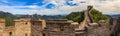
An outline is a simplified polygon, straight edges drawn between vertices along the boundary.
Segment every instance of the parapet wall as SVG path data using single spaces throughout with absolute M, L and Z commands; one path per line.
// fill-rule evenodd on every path
M 107 24 L 107 23 L 103 21 L 98 23 L 90 23 L 84 27 L 84 30 L 76 30 L 76 28 L 79 28 L 79 24 L 75 22 L 67 20 L 61 20 L 63 19 L 59 20 L 49 20 L 47 21 L 39 19 L 39 20 L 24 19 L 15 20 L 15 26 L 7 27 L 5 27 L 5 19 L 0 19 L 0 28 L 1 26 L 3 30 L 2 31 L 1 33 L 0 31 L 0 36 L 10 36 L 10 34 L 13 36 L 27 36 L 25 35 L 29 36 L 33 36 L 31 35 L 36 36 L 45 36 L 43 35 L 50 36 L 70 36 L 68 35 L 73 36 L 109 36 L 110 35 L 109 24 Z M 43 25 L 38 25 L 41 24 Z M 46 30 L 45 28 L 46 26 Z M 63 26 L 60 26 L 61 25 Z
M 88 29 L 86 30 L 88 30 L 87 33 L 88 36 L 110 36 L 109 24 L 102 22 L 98 23 L 97 23 L 93 25 L 89 25 Z

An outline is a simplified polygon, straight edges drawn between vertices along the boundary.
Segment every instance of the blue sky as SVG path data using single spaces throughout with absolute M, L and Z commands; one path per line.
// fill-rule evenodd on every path
M 0 0 L 0 11 L 11 12 L 9 13 L 16 14 L 34 14 L 49 15 L 53 15 L 64 14 L 68 14 L 72 12 L 81 11 L 86 9 L 87 5 L 93 5 L 95 9 L 101 10 L 100 11 L 104 14 L 119 14 L 120 12 L 119 13 L 120 9 L 120 4 L 119 6 L 120 0 Z

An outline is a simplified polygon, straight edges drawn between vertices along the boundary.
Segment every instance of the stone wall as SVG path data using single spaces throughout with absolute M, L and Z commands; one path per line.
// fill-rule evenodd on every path
M 15 26 L 11 26 L 7 27 L 5 26 L 6 24 L 5 23 L 5 19 L 1 18 L 0 19 L 0 36 L 44 36 L 42 35 L 43 33 L 42 32 L 43 30 L 46 26 L 45 20 L 39 19 L 35 19 L 37 20 L 33 19 L 35 20 L 28 18 L 23 18 L 14 20 L 14 22 Z
M 14 26 L 8 26 L 10 27 L 6 27 L 4 31 L 4 34 L 2 35 L 7 36 L 15 36 L 15 30 Z
M 42 33 L 42 32 L 45 27 L 45 21 L 43 20 L 31 20 L 31 33 L 32 31 L 31 35 L 34 36 L 43 36 Z
M 3 35 L 5 28 L 5 19 L 4 18 L 0 18 L 0 36 L 4 36 Z
M 15 36 L 30 36 L 31 34 L 31 26 L 30 19 L 17 19 L 19 20 L 15 20 Z
M 69 21 L 68 23 L 68 20 L 47 20 L 46 23 L 46 28 L 44 32 L 46 36 L 75 36 L 75 29 L 73 25 L 70 24 L 73 23 Z
M 109 24 L 108 24 L 104 21 L 97 23 L 90 23 L 84 27 L 84 30 L 75 30 L 79 28 L 79 24 L 72 21 L 66 20 L 61 19 L 63 20 L 56 19 L 58 20 L 47 20 L 45 24 L 45 20 L 37 19 L 38 20 L 33 19 L 35 20 L 32 19 L 26 18 L 23 19 L 14 20 L 15 24 L 15 26 L 6 27 L 5 24 L 5 19 L 0 19 L 0 36 L 110 36 Z
M 111 27 L 111 36 L 120 36 L 120 17 L 113 17 L 111 23 L 112 21 L 111 25 L 110 29 Z
M 97 25 L 97 23 L 93 25 L 91 25 L 88 27 L 87 36 L 110 36 L 109 24 L 102 22 L 98 23 Z

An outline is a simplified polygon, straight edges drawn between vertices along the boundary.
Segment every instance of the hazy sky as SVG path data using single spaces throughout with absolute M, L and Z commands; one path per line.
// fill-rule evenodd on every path
M 89 5 L 93 5 L 95 9 L 100 10 L 102 12 L 104 13 L 102 14 L 120 14 L 120 0 L 0 0 L 0 11 L 11 12 L 9 13 L 18 14 L 36 14 L 47 15 L 51 15 L 64 14 L 68 14 L 72 12 L 85 10 L 88 4 Z

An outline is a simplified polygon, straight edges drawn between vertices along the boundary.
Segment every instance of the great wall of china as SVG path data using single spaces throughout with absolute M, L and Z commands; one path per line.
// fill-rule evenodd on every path
M 107 21 L 102 20 L 97 23 L 93 23 L 93 21 L 91 17 L 90 16 L 90 12 L 93 7 L 94 6 L 88 6 L 87 10 L 83 13 L 85 14 L 84 17 L 85 15 L 83 22 L 80 24 L 79 24 L 76 22 L 70 21 L 72 20 L 62 19 L 54 19 L 46 20 L 46 21 L 42 19 L 37 19 L 27 18 L 23 18 L 14 20 L 14 24 L 16 25 L 7 27 L 5 25 L 5 19 L 4 18 L 0 18 L 0 36 L 110 36 L 110 31 L 109 27 L 110 27 L 108 23 L 105 22 Z

